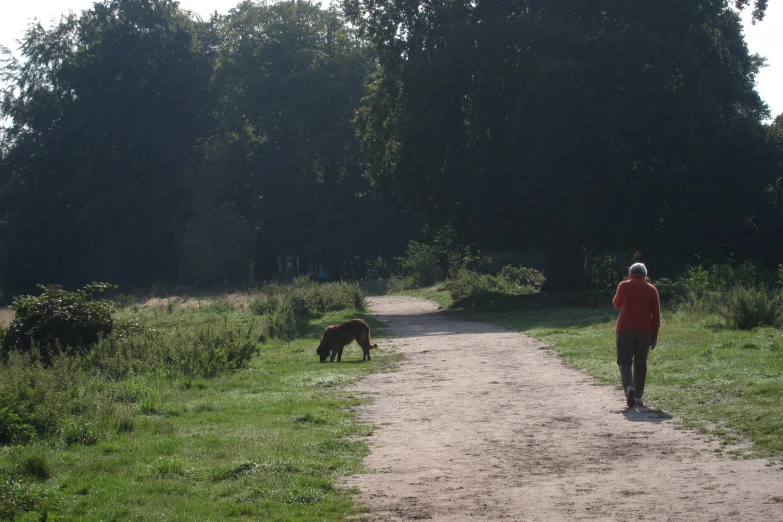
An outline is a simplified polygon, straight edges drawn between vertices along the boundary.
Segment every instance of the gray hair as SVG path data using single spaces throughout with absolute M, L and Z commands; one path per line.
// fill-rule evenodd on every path
M 640 274 L 644 276 L 647 276 L 647 270 L 646 266 L 642 263 L 635 263 L 630 267 L 629 272 L 629 274 Z

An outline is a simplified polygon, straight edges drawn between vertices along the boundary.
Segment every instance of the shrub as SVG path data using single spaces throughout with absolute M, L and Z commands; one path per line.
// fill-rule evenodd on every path
M 420 287 L 431 285 L 443 277 L 443 272 L 438 261 L 434 247 L 414 241 L 410 241 L 405 256 L 396 259 L 405 274 L 413 278 L 415 286 Z
M 12 411 L 9 407 L 0 408 L 0 444 L 24 443 L 30 440 L 35 435 L 34 428 L 30 425 L 25 423 L 23 419 Z
M 53 435 L 63 426 L 69 416 L 84 411 L 85 407 L 84 398 L 87 376 L 78 363 L 78 357 L 58 356 L 52 359 L 50 366 L 45 368 L 30 354 L 12 353 L 0 372 L 0 409 L 6 409 L 20 418 L 14 423 L 20 426 L 28 426 L 33 429 L 24 428 L 27 433 L 42 436 Z M 9 421 L 15 417 L 8 416 Z
M 521 290 L 526 290 L 530 288 L 540 289 L 545 280 L 544 275 L 540 272 L 531 268 L 523 267 L 515 267 L 511 265 L 507 265 L 502 269 L 498 275 L 501 278 L 507 280 L 510 284 L 515 286 Z
M 728 264 L 716 264 L 707 269 L 701 266 L 691 267 L 676 283 L 669 286 L 668 290 L 676 296 L 676 309 L 683 312 L 719 314 L 724 318 L 728 327 L 736 329 L 749 329 L 759 326 L 781 326 L 783 307 L 779 277 L 781 270 L 773 271 L 762 269 L 747 261 L 735 267 Z
M 296 286 L 282 287 L 275 284 L 265 286 L 260 293 L 250 304 L 251 310 L 256 314 L 266 316 L 267 334 L 271 337 L 290 341 L 302 333 L 309 320 L 323 317 L 327 312 L 349 309 L 366 310 L 366 296 L 358 284 L 345 282 L 321 284 L 311 282 L 307 283 L 300 280 Z
M 389 277 L 387 289 L 387 293 L 397 293 L 416 288 L 416 280 L 414 276 L 405 276 L 393 275 Z
M 481 274 L 465 268 L 461 268 L 454 273 L 453 277 L 447 280 L 446 287 L 455 301 L 473 295 L 495 292 L 518 295 L 535 292 L 544 281 L 543 275 L 532 269 L 522 267 L 518 268 L 508 266 L 503 269 L 499 275 Z
M 3 338 L 3 354 L 6 358 L 9 351 L 15 349 L 21 352 L 38 351 L 41 359 L 48 363 L 52 356 L 63 350 L 69 353 L 86 351 L 101 338 L 109 334 L 113 330 L 112 302 L 94 300 L 92 296 L 97 292 L 101 292 L 112 286 L 105 283 L 94 283 L 74 292 L 65 291 L 58 285 L 38 286 L 42 291 L 40 296 L 20 296 L 15 298 L 11 307 L 15 312 L 15 317 Z
M 309 319 L 305 316 L 297 313 L 294 307 L 288 299 L 281 299 L 279 305 L 270 313 L 266 317 L 266 327 L 267 333 L 270 337 L 283 340 L 289 342 L 297 337 L 304 329 Z
M 446 287 L 455 301 L 473 295 L 501 291 L 502 284 L 497 279 L 487 274 L 480 274 L 462 267 L 455 273 L 453 277 L 447 280 Z
M 110 380 L 120 381 L 136 374 L 161 373 L 173 376 L 210 377 L 245 367 L 258 350 L 257 337 L 252 334 L 256 328 L 254 322 L 246 330 L 227 326 L 194 330 L 179 330 L 169 335 L 150 330 L 145 334 L 125 339 L 112 336 L 101 340 L 83 360 L 84 366 Z M 142 389 L 130 397 L 130 401 L 136 401 L 147 392 Z M 123 389 L 133 383 L 125 382 Z
M 748 330 L 760 326 L 780 327 L 783 323 L 783 292 L 765 287 L 750 287 L 736 286 L 725 293 L 725 303 L 719 312 L 725 319 L 729 328 Z

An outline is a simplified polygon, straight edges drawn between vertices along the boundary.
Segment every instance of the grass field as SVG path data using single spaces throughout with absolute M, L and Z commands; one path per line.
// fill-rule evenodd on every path
M 361 363 L 361 350 L 356 344 L 347 348 L 342 363 L 320 364 L 314 350 L 324 326 L 362 315 L 347 310 L 329 314 L 321 320 L 311 322 L 305 338 L 288 343 L 273 341 L 264 343 L 247 368 L 211 379 L 165 379 L 146 374 L 120 381 L 101 391 L 115 419 L 118 407 L 124 410 L 119 422 L 102 423 L 100 418 L 82 423 L 83 437 L 68 441 L 61 437 L 22 445 L 0 446 L 0 519 L 41 520 L 47 517 L 59 520 L 215 520 L 338 521 L 359 514 L 347 492 L 335 487 L 336 478 L 361 471 L 361 460 L 368 450 L 364 440 L 375 428 L 357 423 L 353 411 L 364 399 L 342 388 L 365 373 L 390 370 L 398 357 L 382 350 L 373 351 L 373 361 Z M 166 307 L 122 312 L 140 317 L 150 327 L 172 333 L 185 329 L 217 327 L 219 323 L 246 326 L 258 318 L 243 308 L 225 308 L 219 313 L 208 307 Z
M 401 295 L 425 299 L 433 302 L 437 304 L 440 310 L 447 309 L 452 305 L 454 301 L 450 294 L 443 285 L 436 285 L 428 288 L 405 290 L 405 291 L 394 293 L 394 295 Z
M 772 328 L 757 328 L 751 331 L 728 330 L 717 316 L 676 313 L 664 308 L 658 347 L 650 354 L 645 402 L 670 413 L 683 425 L 719 437 L 736 456 L 783 459 L 783 331 Z M 510 296 L 494 295 L 478 296 L 456 304 L 454 313 L 482 321 L 498 324 L 533 336 L 547 342 L 566 363 L 585 371 L 601 382 L 616 385 L 621 398 L 618 368 L 615 361 L 614 326 L 617 315 L 611 304 L 612 293 L 600 292 L 591 294 Z

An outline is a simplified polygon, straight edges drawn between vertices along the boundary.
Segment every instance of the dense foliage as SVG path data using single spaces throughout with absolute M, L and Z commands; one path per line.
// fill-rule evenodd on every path
M 320 318 L 330 312 L 344 310 L 366 311 L 365 295 L 357 283 L 334 283 L 318 284 L 305 277 L 294 279 L 294 284 L 290 286 L 283 286 L 276 284 L 269 284 L 264 286 L 250 304 L 251 310 L 256 314 L 265 316 L 267 336 L 290 341 L 303 334 L 309 320 Z
M 701 0 L 650 2 L 603 1 L 423 2 L 416 0 L 348 0 L 348 13 L 373 44 L 380 66 L 358 115 L 360 143 L 368 156 L 368 173 L 378 191 L 401 208 L 422 208 L 435 228 L 449 228 L 460 241 L 487 249 L 523 252 L 532 247 L 548 250 L 547 283 L 552 290 L 584 284 L 585 248 L 615 252 L 642 251 L 646 262 L 679 267 L 692 256 L 723 257 L 733 253 L 771 263 L 782 253 L 774 237 L 781 224 L 779 171 L 773 142 L 763 122 L 769 112 L 754 89 L 755 77 L 764 60 L 747 52 L 738 12 L 724 1 Z M 754 3 L 756 16 L 762 18 L 766 2 Z
M 1 340 L 3 360 L 7 358 L 9 352 L 13 350 L 23 353 L 34 351 L 34 356 L 46 363 L 51 362 L 51 357 L 63 352 L 68 353 L 88 351 L 92 346 L 111 333 L 114 327 L 113 303 L 94 299 L 94 293 L 103 291 L 111 286 L 105 283 L 92 283 L 75 292 L 67 291 L 56 285 L 40 286 L 41 292 L 39 296 L 25 295 L 16 297 L 11 307 L 16 315 Z
M 113 281 L 128 289 L 161 281 L 204 285 L 239 284 L 325 269 L 331 281 L 339 279 L 343 267 L 351 264 L 354 277 L 364 275 L 355 268 L 379 257 L 391 260 L 421 226 L 416 218 L 402 218 L 376 204 L 362 173 L 351 121 L 374 63 L 372 52 L 345 22 L 339 11 L 300 1 L 269 3 L 241 2 L 227 14 L 202 22 L 170 0 L 105 0 L 78 14 L 70 14 L 49 29 L 33 23 L 21 40 L 19 59 L 6 51 L 0 72 L 0 114 L 8 126 L 0 134 L 0 290 L 6 298 L 31 291 L 38 282 L 54 282 L 73 288 L 95 279 Z
M 707 269 L 700 266 L 692 267 L 675 282 L 664 281 L 662 287 L 663 292 L 672 295 L 677 309 L 684 312 L 718 314 L 724 321 L 724 325 L 731 329 L 750 330 L 757 327 L 783 327 L 783 267 L 773 270 L 766 270 L 746 261 L 736 266 L 728 264 L 715 264 Z
M 301 0 L 240 3 L 226 14 L 200 20 L 171 0 L 104 0 L 47 28 L 34 22 L 21 38 L 18 58 L 5 51 L 0 68 L 0 113 L 6 126 L 0 133 L 0 290 L 6 299 L 52 281 L 73 289 L 95 279 L 117 282 L 126 290 L 159 282 L 204 285 L 235 285 L 325 270 L 330 281 L 390 273 L 394 260 L 423 229 L 416 212 L 426 215 L 430 240 L 447 237 L 452 256 L 466 251 L 546 252 L 548 289 L 580 286 L 591 279 L 610 282 L 614 266 L 636 251 L 661 274 L 675 274 L 694 262 L 740 258 L 774 266 L 783 253 L 775 232 L 783 225 L 783 141 L 780 118 L 768 125 L 768 110 L 753 87 L 764 58 L 747 52 L 737 9 L 749 8 L 762 21 L 767 2 L 702 0 L 652 2 L 491 1 L 345 0 L 342 11 Z M 409 214 L 400 216 L 376 202 L 377 195 Z

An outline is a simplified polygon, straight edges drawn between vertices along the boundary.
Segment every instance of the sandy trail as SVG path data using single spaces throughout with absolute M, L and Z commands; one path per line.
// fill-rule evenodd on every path
M 737 461 L 713 454 L 717 446 L 686 430 L 675 429 L 671 417 L 663 412 L 627 410 L 620 392 L 610 386 L 596 385 L 579 371 L 568 368 L 534 339 L 493 326 L 434 315 L 432 303 L 405 297 L 371 297 L 370 308 L 391 328 L 393 340 L 381 340 L 380 350 L 395 348 L 406 355 L 397 372 L 370 375 L 352 388 L 373 398 L 372 403 L 360 408 L 360 420 L 380 426 L 372 437 L 366 463 L 371 473 L 347 478 L 344 485 L 359 488 L 358 501 L 370 507 L 372 520 L 500 521 L 577 520 L 783 520 L 783 468 L 763 460 Z

